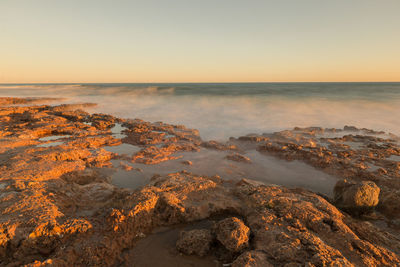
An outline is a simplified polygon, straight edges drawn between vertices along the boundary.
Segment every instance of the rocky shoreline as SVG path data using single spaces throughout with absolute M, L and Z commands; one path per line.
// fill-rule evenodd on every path
M 179 266 L 180 253 L 190 255 L 185 260 L 193 266 L 204 266 L 204 262 L 195 263 L 205 257 L 216 266 L 315 266 L 400 266 L 400 144 L 400 138 L 392 134 L 346 126 L 342 129 L 302 128 L 262 135 L 253 134 L 231 139 L 225 143 L 201 140 L 197 130 L 189 129 L 184 126 L 117 118 L 107 114 L 91 114 L 84 110 L 94 104 L 47 105 L 47 99 L 0 98 L 0 155 L 1 159 L 0 196 L 0 266 L 145 266 L 146 260 L 138 262 L 134 249 L 161 227 L 172 228 L 179 225 L 192 227 L 172 236 L 177 244 L 171 248 L 176 261 L 174 266 Z M 252 159 L 245 153 L 250 150 L 289 161 L 301 161 L 327 174 L 337 177 L 338 183 L 333 197 L 303 189 L 268 184 L 251 179 L 224 179 L 217 175 L 189 172 L 188 168 L 195 168 L 197 161 L 184 158 L 180 153 L 199 153 L 203 148 L 221 152 L 234 168 L 236 163 L 252 166 Z M 156 175 L 137 188 L 118 187 L 111 181 L 110 170 L 123 170 L 133 177 L 144 170 L 137 166 L 158 166 L 168 162 L 179 162 L 180 171 Z M 137 149 L 131 153 L 118 153 L 111 150 L 122 146 L 133 146 Z M 118 124 L 120 128 L 118 134 L 112 131 Z

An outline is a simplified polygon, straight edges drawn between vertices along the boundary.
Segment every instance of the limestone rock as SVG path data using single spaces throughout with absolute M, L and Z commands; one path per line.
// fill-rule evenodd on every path
M 215 227 L 215 231 L 217 240 L 223 244 L 225 248 L 232 252 L 239 252 L 248 247 L 249 245 L 250 228 L 243 223 L 243 221 L 235 217 L 231 217 L 218 222 Z
M 226 159 L 234 161 L 247 163 L 251 163 L 251 159 L 245 156 L 238 153 L 234 153 L 234 154 L 227 155 L 226 158 Z
M 354 182 L 345 180 L 341 180 L 335 185 L 334 192 L 334 200 L 337 206 L 346 209 L 354 209 L 359 210 L 372 208 L 378 205 L 379 199 L 380 189 L 374 182 L 370 181 Z
M 176 245 L 177 250 L 183 253 L 188 255 L 192 255 L 205 256 L 209 252 L 210 248 L 213 238 L 210 230 L 204 229 L 197 229 L 195 230 L 187 231 L 183 231 L 180 233 L 180 237 L 177 242 Z
M 219 242 L 214 255 L 238 266 L 314 266 L 400 266 L 400 248 L 396 232 L 392 234 L 383 227 L 355 219 L 341 212 L 322 197 L 301 188 L 292 189 L 246 180 L 237 183 L 222 179 L 218 176 L 199 176 L 185 171 L 155 176 L 146 187 L 134 190 L 112 186 L 106 174 L 114 155 L 101 148 L 122 142 L 113 138 L 110 129 L 115 122 L 126 128 L 123 143 L 142 146 L 132 161 L 153 164 L 175 158 L 177 152 L 198 151 L 202 142 L 197 131 L 180 126 L 146 122 L 139 120 L 124 120 L 100 114 L 91 116 L 75 109 L 83 108 L 89 104 L 77 105 L 0 107 L 0 171 L 0 266 L 132 266 L 125 252 L 135 248 L 137 238 L 151 233 L 156 228 L 182 224 L 189 226 L 196 222 L 214 220 L 216 215 L 233 214 L 246 221 L 247 226 L 237 218 L 229 218 L 219 222 L 214 230 Z M 336 132 L 312 127 L 268 135 L 268 144 L 258 138 L 244 144 L 286 159 L 300 159 L 314 166 L 323 168 L 345 177 L 375 181 L 382 190 L 381 205 L 388 208 L 386 212 L 398 216 L 399 176 L 399 163 L 389 159 L 389 155 L 400 155 L 399 146 L 392 141 L 372 136 L 345 136 L 336 138 L 316 139 L 324 131 L 332 134 Z M 63 140 L 63 145 L 42 147 L 36 145 L 53 143 L 38 138 L 69 134 Z M 388 171 L 380 176 L 364 167 L 368 161 Z M 212 147 L 234 151 L 233 139 L 229 144 L 207 143 Z M 363 185 L 337 188 L 343 195 Z M 308 139 L 316 140 L 315 147 L 303 147 Z M 3 99 L 4 103 L 26 103 L 19 99 Z M 251 228 L 251 250 L 243 252 L 248 245 Z M 197 234 L 185 240 L 202 240 Z M 198 250 L 205 242 L 193 247 Z M 88 123 L 94 123 L 100 127 L 91 127 Z
M 192 161 L 186 160 L 181 162 L 181 163 L 185 165 L 193 165 Z
M 379 211 L 383 213 L 390 218 L 395 218 L 400 216 L 400 204 L 399 206 L 400 200 L 400 191 L 398 190 L 399 191 L 389 192 L 382 192 L 380 196 Z
M 232 267 L 273 267 L 273 265 L 267 260 L 267 256 L 264 252 L 260 251 L 256 251 L 255 250 L 251 251 L 247 251 L 243 253 L 232 263 Z

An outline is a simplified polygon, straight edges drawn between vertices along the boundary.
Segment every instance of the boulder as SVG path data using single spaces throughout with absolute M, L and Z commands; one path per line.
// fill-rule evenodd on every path
M 269 262 L 268 261 L 267 256 L 264 252 L 260 251 L 253 250 L 251 251 L 247 251 L 243 253 L 232 263 L 232 267 L 273 267 L 273 265 Z
M 244 222 L 238 218 L 234 217 L 230 217 L 220 221 L 215 225 L 214 229 L 216 236 L 217 240 L 228 250 L 232 252 L 239 252 L 243 250 L 249 246 L 250 228 L 244 224 Z
M 251 159 L 243 155 L 236 153 L 232 154 L 228 155 L 227 154 L 226 159 L 239 162 L 247 163 L 251 163 Z
M 207 254 L 210 249 L 211 244 L 213 240 L 210 230 L 204 229 L 195 229 L 197 230 L 186 231 L 182 231 L 176 245 L 177 250 L 185 254 L 190 255 L 194 255 L 203 256 L 207 255 Z
M 366 211 L 378 205 L 379 201 L 380 188 L 372 181 L 365 181 L 357 182 L 345 180 L 342 180 L 337 182 L 334 188 L 334 201 L 336 205 L 340 208 L 348 210 Z

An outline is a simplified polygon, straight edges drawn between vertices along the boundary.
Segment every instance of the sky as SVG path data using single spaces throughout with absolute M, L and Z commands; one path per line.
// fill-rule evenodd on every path
M 143 1 L 125 0 L 0 0 L 0 83 L 77 83 L 92 82 L 96 83 L 113 82 L 272 82 L 341 81 L 400 81 L 400 0 L 260 0 L 201 0 L 149 0 Z

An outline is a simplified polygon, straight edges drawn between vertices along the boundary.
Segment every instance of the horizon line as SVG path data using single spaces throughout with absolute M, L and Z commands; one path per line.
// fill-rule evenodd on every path
M 250 81 L 242 82 L 238 81 L 226 82 L 0 82 L 0 85 L 10 85 L 25 84 L 29 85 L 40 84 L 226 84 L 257 83 L 261 84 L 264 83 L 400 83 L 400 79 L 399 81 Z

